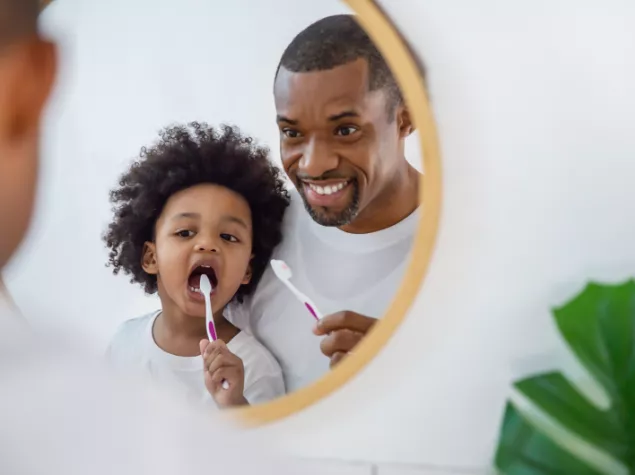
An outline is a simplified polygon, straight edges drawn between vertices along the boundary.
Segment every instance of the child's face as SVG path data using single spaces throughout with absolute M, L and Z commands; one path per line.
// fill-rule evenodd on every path
M 252 224 L 250 208 L 246 200 L 238 194 L 224 187 L 208 184 L 202 184 L 180 191 L 169 199 L 155 227 L 155 243 L 147 243 L 143 264 L 145 272 L 157 275 L 159 294 L 165 307 L 167 299 L 188 315 L 205 317 L 204 297 L 198 291 L 201 273 L 207 273 L 214 288 L 212 295 L 212 305 L 214 313 L 222 309 L 234 296 L 241 284 L 249 283 L 252 245 Z

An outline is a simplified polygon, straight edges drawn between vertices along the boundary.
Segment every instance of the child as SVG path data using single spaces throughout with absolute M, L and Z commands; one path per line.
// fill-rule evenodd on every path
M 230 302 L 242 303 L 243 297 L 253 292 L 267 265 L 273 250 L 281 240 L 281 223 L 290 200 L 279 170 L 269 162 L 267 150 L 254 145 L 235 128 L 224 126 L 220 132 L 204 124 L 192 123 L 189 127 L 177 126 L 164 130 L 158 143 L 149 149 L 143 148 L 140 157 L 120 179 L 118 188 L 110 193 L 115 215 L 104 238 L 110 251 L 109 264 L 116 274 L 122 271 L 131 276 L 131 281 L 141 284 L 147 293 L 158 292 L 162 310 L 127 321 L 119 328 L 108 350 L 108 359 L 118 366 L 142 370 L 164 383 L 173 384 L 196 399 L 210 400 L 209 394 L 220 408 L 264 402 L 283 395 L 285 391 L 281 368 L 270 352 L 248 333 L 242 332 L 225 319 L 223 311 Z M 218 340 L 212 343 L 207 340 L 205 325 L 205 301 L 199 287 L 202 274 L 208 275 L 213 288 L 211 303 Z

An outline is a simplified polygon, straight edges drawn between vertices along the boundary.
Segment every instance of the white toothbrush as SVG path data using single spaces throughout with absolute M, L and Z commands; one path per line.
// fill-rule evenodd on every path
M 200 277 L 200 289 L 205 299 L 206 315 L 206 328 L 209 340 L 212 341 L 217 341 L 217 334 L 214 322 L 211 304 L 211 294 L 213 289 L 211 284 L 207 275 L 203 274 Z M 229 385 L 228 381 L 222 380 L 222 389 L 228 389 Z
M 286 285 L 289 289 L 307 309 L 316 320 L 320 320 L 322 318 L 322 314 L 318 310 L 316 305 L 304 294 L 297 289 L 290 281 L 292 274 L 291 270 L 285 262 L 281 260 L 272 259 L 270 262 L 274 272 L 280 281 Z

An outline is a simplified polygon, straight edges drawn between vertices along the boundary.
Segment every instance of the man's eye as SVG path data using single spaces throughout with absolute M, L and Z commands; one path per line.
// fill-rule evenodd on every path
M 223 233 L 221 236 L 222 239 L 230 242 L 234 242 L 234 243 L 239 241 L 235 236 L 228 234 Z
M 289 138 L 297 138 L 301 137 L 301 133 L 299 131 L 292 129 L 286 128 L 282 130 L 282 131 L 285 136 Z
M 192 237 L 194 234 L 194 232 L 189 230 L 180 230 L 175 233 L 177 236 L 185 238 Z
M 336 135 L 343 136 L 348 136 L 352 135 L 360 130 L 356 127 L 351 126 L 347 126 L 345 127 L 338 127 L 336 130 Z

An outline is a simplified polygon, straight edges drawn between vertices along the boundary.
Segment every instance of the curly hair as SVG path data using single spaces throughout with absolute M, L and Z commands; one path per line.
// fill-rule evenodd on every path
M 141 266 L 145 243 L 154 239 L 155 225 L 168 199 L 177 192 L 199 184 L 208 183 L 225 187 L 239 194 L 248 202 L 252 216 L 252 280 L 241 286 L 234 298 L 240 303 L 255 290 L 274 249 L 282 240 L 282 221 L 290 198 L 280 170 L 269 161 L 269 149 L 255 145 L 252 138 L 241 135 L 238 128 L 224 124 L 218 131 L 204 123 L 192 122 L 188 126 L 178 125 L 163 129 L 160 134 L 160 140 L 150 148 L 142 147 L 140 156 L 119 180 L 119 187 L 109 192 L 114 218 L 103 238 L 110 251 L 107 266 L 112 267 L 115 275 L 121 271 L 131 276 L 131 283 L 140 283 L 149 294 L 157 292 L 157 277 L 146 273 Z

